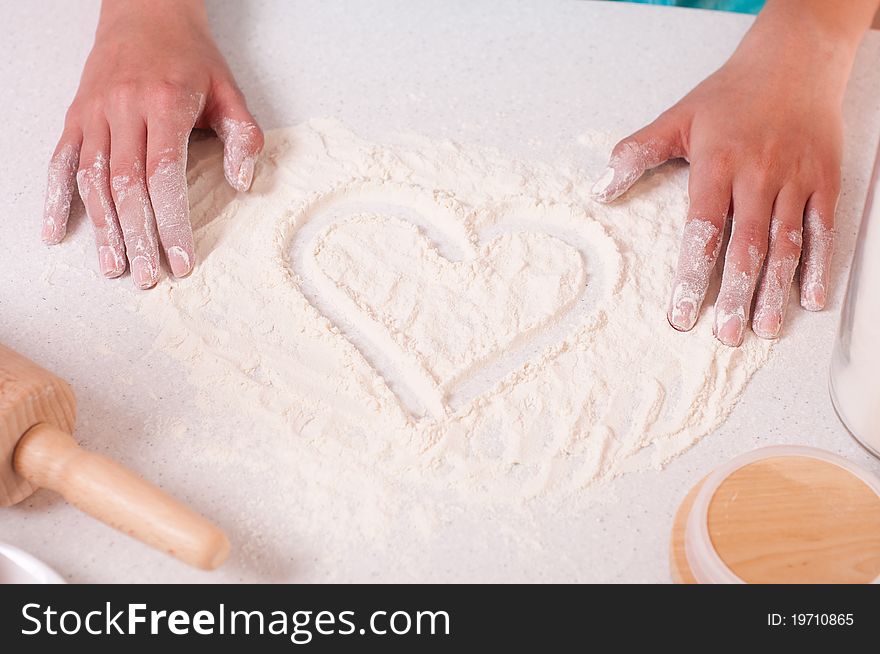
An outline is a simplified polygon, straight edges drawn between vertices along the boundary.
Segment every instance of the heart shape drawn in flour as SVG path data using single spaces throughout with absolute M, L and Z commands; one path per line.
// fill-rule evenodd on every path
M 597 330 L 604 322 L 605 303 L 619 288 L 622 260 L 614 243 L 598 222 L 572 207 L 519 200 L 474 211 L 448 195 L 411 186 L 362 182 L 347 184 L 312 201 L 298 211 L 287 239 L 288 263 L 308 301 L 343 333 L 377 372 L 415 420 L 439 420 L 456 413 L 495 387 L 500 380 L 559 349 L 580 329 Z

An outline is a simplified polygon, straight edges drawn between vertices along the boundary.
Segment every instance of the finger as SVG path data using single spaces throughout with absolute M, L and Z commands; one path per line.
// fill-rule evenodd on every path
M 151 288 L 158 280 L 159 261 L 158 242 L 155 230 L 155 220 L 145 181 L 145 158 L 146 126 L 141 118 L 126 111 L 124 106 L 120 106 L 110 117 L 111 143 L 110 171 L 111 175 L 111 188 L 124 241 L 134 283 L 141 289 Z
M 58 143 L 49 165 L 47 186 L 41 235 L 42 240 L 47 244 L 57 244 L 63 239 L 66 233 L 71 204 L 76 183 L 75 178 L 78 165 L 82 136 L 78 128 L 67 128 Z
M 224 172 L 227 180 L 232 187 L 241 192 L 247 191 L 251 185 L 256 161 L 264 145 L 263 133 L 248 110 L 242 94 L 235 88 L 230 86 L 218 91 L 209 112 L 209 124 L 224 144 Z
M 767 339 L 774 339 L 779 336 L 783 324 L 795 273 L 801 255 L 802 231 L 805 198 L 795 187 L 787 186 L 780 193 L 775 203 L 771 220 L 768 252 L 763 272 L 755 297 L 755 313 L 752 325 L 753 330 L 757 336 Z
M 677 270 L 667 316 L 669 323 L 678 331 L 688 331 L 694 327 L 699 315 L 721 247 L 724 227 L 730 207 L 731 184 L 727 171 L 718 168 L 716 162 L 709 157 L 692 163 L 689 178 L 689 207 L 683 233 Z
M 93 225 L 100 271 L 107 277 L 118 277 L 124 272 L 126 267 L 124 242 L 110 188 L 110 166 L 109 162 L 110 140 L 109 127 L 103 117 L 84 130 L 83 141 L 79 169 L 76 177 L 78 189 L 88 216 Z
M 742 343 L 745 326 L 748 322 L 755 288 L 768 247 L 770 217 L 775 196 L 765 185 L 745 180 L 738 189 L 735 182 L 733 199 L 734 213 L 731 232 L 725 259 L 721 286 L 715 308 L 714 332 L 717 339 L 726 345 L 736 347 Z
M 800 282 L 800 298 L 802 307 L 810 311 L 818 311 L 824 309 L 827 299 L 828 285 L 834 238 L 835 212 L 838 192 L 834 191 L 816 192 L 809 198 L 804 217 L 804 238 Z
M 159 239 L 172 273 L 177 277 L 184 277 L 190 273 L 194 264 L 194 249 L 193 236 L 189 213 L 186 172 L 188 138 L 195 120 L 195 113 L 184 106 L 153 115 L 148 119 L 147 132 L 147 158 L 148 186 L 151 202 L 155 215 Z
M 592 197 L 601 202 L 611 202 L 630 188 L 642 175 L 646 170 L 657 166 L 672 158 L 682 157 L 685 155 L 681 134 L 680 124 L 677 118 L 667 112 L 652 123 L 618 143 L 613 150 L 607 168 L 591 189 Z

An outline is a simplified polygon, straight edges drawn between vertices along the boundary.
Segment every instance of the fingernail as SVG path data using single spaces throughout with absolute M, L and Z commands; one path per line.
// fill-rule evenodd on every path
M 112 278 L 117 277 L 123 273 L 125 269 L 125 260 L 111 246 L 100 246 L 98 250 L 99 262 L 101 273 L 107 277 Z
M 243 160 L 240 166 L 237 178 L 237 187 L 239 191 L 246 192 L 251 187 L 255 164 L 255 159 L 252 157 L 248 157 Z
M 780 333 L 782 322 L 782 317 L 779 313 L 773 312 L 768 312 L 757 319 L 753 325 L 753 330 L 758 337 L 765 339 L 776 339 Z
M 808 285 L 803 288 L 801 296 L 801 304 L 804 309 L 811 311 L 819 311 L 823 309 L 826 303 L 826 292 L 823 284 L 817 282 Z
M 676 329 L 680 331 L 689 331 L 694 327 L 697 317 L 697 304 L 694 299 L 686 296 L 682 297 L 682 288 L 680 284 L 676 288 L 673 294 L 673 300 L 671 310 L 668 317 L 670 324 Z
M 147 258 L 143 256 L 136 256 L 131 263 L 133 280 L 138 287 L 142 289 L 146 289 L 154 286 L 156 282 L 156 278 L 154 269 Z
M 680 331 L 690 331 L 694 326 L 696 322 L 696 313 L 694 304 L 685 302 L 681 302 L 674 307 L 669 317 L 669 321 L 674 328 Z
M 615 174 L 615 170 L 611 167 L 607 167 L 600 178 L 596 181 L 591 190 L 591 193 L 594 198 L 601 201 L 607 201 L 609 188 L 613 182 Z
M 173 246 L 168 249 L 167 255 L 170 267 L 175 277 L 184 277 L 192 271 L 190 258 L 186 251 L 182 248 L 178 246 Z
M 715 334 L 717 339 L 725 345 L 733 347 L 737 347 L 741 344 L 743 336 L 743 321 L 741 317 L 737 315 L 727 315 L 721 314 L 716 322 Z
M 54 245 L 59 243 L 61 239 L 58 234 L 58 228 L 56 222 L 48 217 L 43 223 L 41 233 L 41 238 L 46 245 Z

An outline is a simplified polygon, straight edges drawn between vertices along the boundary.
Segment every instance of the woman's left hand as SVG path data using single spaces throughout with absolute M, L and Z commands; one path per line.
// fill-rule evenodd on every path
M 794 274 L 800 261 L 800 306 L 813 312 L 824 308 L 827 299 L 836 205 L 839 192 L 842 145 L 842 99 L 855 48 L 844 48 L 809 16 L 783 15 L 778 11 L 758 20 L 730 61 L 653 122 L 616 145 L 607 170 L 592 191 L 598 201 L 611 202 L 626 191 L 646 170 L 675 157 L 690 161 L 689 210 L 685 221 L 677 274 L 673 283 L 668 312 L 669 324 L 683 332 L 695 327 L 720 250 L 727 218 L 732 214 L 732 228 L 724 264 L 721 288 L 715 304 L 714 334 L 728 346 L 740 346 L 750 317 L 753 331 L 762 338 L 774 339 L 780 335 Z

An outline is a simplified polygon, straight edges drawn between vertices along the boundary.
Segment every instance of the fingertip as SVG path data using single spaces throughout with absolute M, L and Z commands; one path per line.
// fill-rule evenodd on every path
M 146 256 L 135 256 L 131 263 L 132 280 L 137 287 L 143 290 L 149 289 L 156 285 L 158 278 L 158 267 L 151 262 Z
M 823 284 L 819 282 L 806 283 L 801 290 L 800 302 L 802 307 L 807 311 L 816 312 L 824 310 L 827 300 L 827 295 Z
M 614 180 L 615 172 L 614 168 L 608 166 L 603 173 L 594 184 L 591 189 L 591 194 L 593 198 L 599 201 L 606 202 L 609 192 Z
M 667 114 L 619 142 L 613 148 L 608 166 L 591 189 L 591 195 L 595 200 L 605 203 L 612 202 L 626 192 L 645 172 L 669 160 L 687 154 L 682 146 L 677 120 L 670 120 Z
M 234 180 L 230 181 L 232 185 L 237 191 L 246 192 L 251 188 L 256 160 L 256 156 L 248 156 L 242 160 Z
M 765 270 L 762 282 L 757 291 L 755 302 L 755 310 L 751 323 L 752 331 L 760 338 L 766 340 L 776 340 L 780 335 L 783 323 L 786 304 L 788 300 L 788 293 L 786 289 L 791 286 L 791 277 L 787 277 L 787 284 L 778 277 L 779 273 L 778 267 L 772 264 Z
M 612 161 L 591 189 L 591 195 L 593 199 L 602 203 L 611 203 L 628 191 L 643 174 L 645 168 L 640 165 L 631 165 L 624 162 L 616 161 L 612 157 Z
M 742 344 L 744 336 L 744 321 L 742 316 L 737 313 L 732 314 L 721 310 L 716 310 L 716 316 L 714 328 L 714 334 L 717 340 L 729 347 L 737 347 Z
M 249 187 L 253 172 L 254 163 L 262 149 L 264 142 L 264 138 L 261 128 L 245 113 L 245 119 L 237 119 L 227 116 L 222 116 L 210 124 L 224 144 L 224 171 L 227 181 L 238 190 Z
M 801 285 L 800 304 L 807 311 L 822 311 L 827 303 L 827 295 L 834 241 L 834 219 L 836 200 L 836 194 L 824 195 L 815 194 L 808 202 L 803 224 L 803 249 L 801 271 Z
M 669 325 L 678 332 L 686 333 L 692 330 L 695 324 L 695 321 L 688 326 L 686 322 L 681 320 L 681 318 L 674 316 L 672 311 L 668 311 L 666 315 Z
M 49 165 L 41 233 L 41 240 L 48 245 L 54 245 L 60 243 L 66 234 L 68 218 L 73 195 L 76 189 L 76 174 L 78 166 L 80 147 L 79 143 L 69 142 L 57 147 Z
M 51 217 L 45 217 L 41 230 L 41 239 L 45 245 L 51 246 L 59 244 L 63 239 L 66 234 L 66 225 L 57 223 L 59 222 Z
M 101 245 L 98 249 L 99 266 L 102 274 L 108 278 L 116 278 L 122 275 L 126 268 L 125 256 L 109 245 Z
M 167 249 L 166 256 L 173 275 L 177 278 L 182 278 L 187 276 L 193 271 L 193 257 L 183 247 L 177 246 L 173 246 Z
M 763 314 L 759 313 L 753 321 L 752 330 L 759 338 L 766 340 L 777 340 L 780 334 L 782 325 L 782 318 L 780 314 L 772 312 L 768 312 Z
M 697 315 L 696 306 L 691 302 L 681 301 L 683 302 L 674 303 L 667 313 L 667 319 L 670 325 L 678 331 L 683 332 L 691 331 L 695 326 L 697 319 Z
M 686 220 L 683 230 L 677 270 L 667 312 L 667 317 L 671 325 L 679 331 L 691 331 L 697 323 L 717 260 L 721 242 L 720 236 L 721 228 L 706 219 L 690 217 Z

